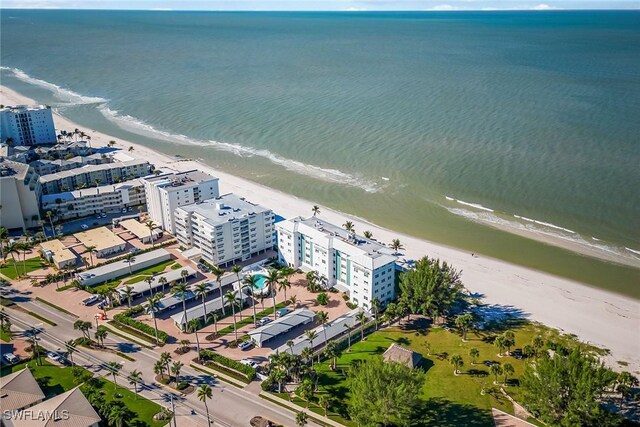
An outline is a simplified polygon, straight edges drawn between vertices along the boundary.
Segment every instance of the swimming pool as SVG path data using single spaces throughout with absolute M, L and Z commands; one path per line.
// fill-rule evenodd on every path
M 267 286 L 266 283 L 267 278 L 265 275 L 261 274 L 257 274 L 253 276 L 256 278 L 256 283 L 254 287 L 254 288 L 258 290 L 262 290 Z

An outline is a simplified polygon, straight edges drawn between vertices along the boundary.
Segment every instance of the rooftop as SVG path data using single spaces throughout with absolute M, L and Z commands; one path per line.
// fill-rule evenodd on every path
M 205 307 L 200 303 L 186 311 L 186 319 L 183 310 L 171 316 L 172 319 L 176 324 L 183 325 L 187 324 L 190 320 L 204 318 L 204 311 L 206 307 L 206 314 L 219 310 L 222 310 L 223 300 L 226 307 L 226 301 L 224 301 L 224 297 L 219 297 L 205 302 Z M 240 297 L 240 290 L 232 290 L 236 297 Z
M 63 263 L 67 261 L 71 261 L 76 259 L 76 255 L 65 246 L 60 240 L 55 239 L 53 240 L 41 242 L 41 246 L 44 251 L 52 251 L 54 260 L 59 263 Z
M 42 195 L 41 200 L 43 205 L 55 203 L 57 199 L 61 199 L 63 201 L 73 200 L 84 197 L 115 192 L 119 190 L 143 186 L 139 178 L 111 185 L 105 185 L 97 187 L 88 187 L 78 190 Z
M 145 180 L 155 186 L 165 188 L 167 187 L 176 188 L 195 185 L 212 180 L 218 180 L 218 178 L 198 170 L 189 170 L 191 171 L 177 172 L 172 172 L 161 174 L 157 176 L 146 177 Z
M 407 366 L 410 368 L 415 368 L 419 364 L 422 357 L 419 353 L 413 351 L 405 348 L 396 344 L 397 343 L 392 343 L 390 347 L 383 353 L 383 358 L 385 362 L 394 362 L 402 364 Z
M 45 109 L 50 109 L 50 107 L 45 105 L 21 105 L 9 106 L 7 105 L 3 107 L 5 108 L 0 109 L 0 111 L 9 111 L 19 113 L 19 112 L 34 111 Z
M 120 225 L 140 239 L 144 239 L 149 238 L 150 234 L 150 230 L 146 225 L 141 223 L 137 220 L 132 218 L 120 222 Z M 158 229 L 154 228 L 153 230 L 154 240 L 159 233 L 160 233 Z
M 21 370 L 2 377 L 2 381 L 0 381 L 0 405 L 3 410 L 15 410 L 30 406 L 44 399 L 45 396 L 31 372 L 27 367 Z
M 7 177 L 12 176 L 18 179 L 23 179 L 26 175 L 29 169 L 29 165 L 4 159 L 0 159 L 0 177 Z
M 93 229 L 82 232 L 75 233 L 74 235 L 85 247 L 94 246 L 97 252 L 103 250 L 126 244 L 126 242 L 105 227 L 101 227 Z
M 238 219 L 244 218 L 258 214 L 262 214 L 272 210 L 250 202 L 232 193 L 229 193 L 213 199 L 206 200 L 200 203 L 184 206 L 177 209 L 198 215 L 203 218 L 206 223 L 214 226 Z
M 167 281 L 167 286 L 173 282 L 177 281 L 182 280 L 182 271 L 186 270 L 188 274 L 188 277 L 198 273 L 192 268 L 188 266 L 186 266 L 175 270 L 171 270 L 165 273 L 153 276 L 153 280 L 149 285 L 146 281 L 137 282 L 133 284 L 129 285 L 133 288 L 133 295 L 137 295 L 147 291 L 151 288 L 153 291 L 157 288 L 162 286 L 160 280 L 163 276 Z M 118 291 L 124 289 L 127 285 L 122 286 L 118 287 Z
M 78 273 L 77 275 L 80 280 L 87 280 L 96 277 L 110 277 L 114 271 L 125 268 L 128 275 L 129 267 L 128 262 L 124 259 L 123 259 L 116 262 L 104 265 Z M 158 264 L 163 259 L 170 259 L 170 254 L 166 249 L 161 248 L 155 250 L 139 254 L 136 254 L 134 259 L 131 263 L 131 271 L 135 272 L 145 267 L 137 267 L 151 261 L 158 260 Z
M 120 162 L 107 163 L 95 165 L 86 165 L 79 168 L 72 169 L 52 174 L 44 175 L 40 177 L 41 184 L 82 174 L 119 168 L 147 164 L 150 162 L 140 159 L 135 160 Z
M 315 317 L 315 313 L 312 311 L 305 308 L 300 308 L 265 325 L 248 332 L 250 338 L 260 344 L 266 341 L 292 329 L 297 326 L 307 323 L 312 322 Z

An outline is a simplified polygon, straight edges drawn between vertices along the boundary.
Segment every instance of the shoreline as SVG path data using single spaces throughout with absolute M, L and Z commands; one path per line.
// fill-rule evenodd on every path
M 351 219 L 359 230 L 369 229 L 380 242 L 388 242 L 398 237 L 406 248 L 401 257 L 408 259 L 418 259 L 424 256 L 445 260 L 456 268 L 462 271 L 462 280 L 468 290 L 483 297 L 483 303 L 520 313 L 529 320 L 540 322 L 565 332 L 577 335 L 581 340 L 609 349 L 612 353 L 604 358 L 607 364 L 614 369 L 640 372 L 640 343 L 637 332 L 640 325 L 640 301 L 614 293 L 486 256 L 474 256 L 466 251 L 420 239 L 387 229 L 348 214 L 321 206 L 320 218 L 339 224 Z M 275 213 L 286 218 L 311 215 L 311 208 L 315 203 L 215 169 L 195 160 L 172 157 L 135 143 L 110 136 L 77 124 L 55 112 L 56 127 L 60 129 L 84 128 L 91 137 L 91 144 L 97 146 L 105 145 L 111 140 L 115 140 L 117 147 L 127 152 L 129 146 L 134 148 L 128 155 L 145 159 L 159 167 L 167 167 L 181 171 L 198 168 L 219 178 L 221 194 L 232 192 L 245 197 L 251 201 L 274 209 Z M 36 102 L 4 86 L 0 86 L 0 92 L 3 104 L 30 104 Z M 617 360 L 627 361 L 630 365 L 622 368 L 617 364 Z

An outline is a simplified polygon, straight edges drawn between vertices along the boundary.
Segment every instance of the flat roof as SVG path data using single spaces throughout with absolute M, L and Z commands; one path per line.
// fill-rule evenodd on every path
M 320 326 L 314 329 L 316 333 L 321 339 L 316 340 L 313 347 L 317 347 L 319 345 L 324 343 L 325 329 L 327 340 L 329 340 L 347 331 L 345 325 L 347 325 L 351 328 L 357 325 L 356 315 L 362 310 L 358 309 L 355 309 L 347 313 L 346 313 L 323 326 Z M 300 355 L 305 347 L 312 347 L 310 342 L 304 334 L 292 339 L 293 345 L 291 348 L 285 344 L 273 351 L 276 352 L 292 352 L 295 354 Z M 365 315 L 369 316 L 369 314 L 365 310 Z
M 191 319 L 199 319 L 204 317 L 204 308 L 202 304 L 197 304 L 197 305 L 186 311 L 186 320 L 183 310 L 175 314 L 171 317 L 174 322 L 180 325 L 184 325 L 188 323 Z M 223 296 L 205 302 L 205 305 L 207 314 L 218 310 L 222 310 L 223 300 L 224 302 L 224 296 Z M 238 297 L 241 291 L 236 289 L 236 290 L 231 291 Z M 226 300 L 225 305 L 226 307 Z
M 223 224 L 238 219 L 264 213 L 271 212 L 271 209 L 252 203 L 233 193 L 229 193 L 213 199 L 209 199 L 200 203 L 183 206 L 177 209 L 201 216 L 205 222 L 213 226 Z
M 77 256 L 64 245 L 60 240 L 54 239 L 55 240 L 45 241 L 40 244 L 43 250 L 47 250 L 52 252 L 54 260 L 59 263 L 62 263 L 66 261 L 76 260 Z
M 107 264 L 78 273 L 77 276 L 85 280 L 91 278 L 98 277 L 111 276 L 114 271 L 125 267 L 128 273 L 129 268 L 129 264 L 124 258 L 113 263 Z M 171 255 L 165 248 L 160 248 L 155 250 L 135 255 L 135 259 L 131 263 L 131 270 L 135 272 L 145 267 L 138 267 L 139 265 L 158 260 L 159 263 L 161 259 L 170 259 Z
M 167 284 L 183 279 L 181 273 L 185 269 L 188 273 L 188 277 L 195 275 L 198 272 L 189 266 L 184 266 L 184 267 L 153 276 L 153 280 L 150 285 L 144 281 L 137 282 L 132 284 L 119 286 L 117 289 L 119 291 L 129 286 L 133 288 L 133 295 L 139 295 L 151 289 L 154 294 L 157 287 L 162 287 L 162 284 L 158 281 L 163 277 L 167 280 Z
M 206 173 L 196 169 L 182 172 L 171 172 L 162 174 L 155 176 L 145 177 L 145 181 L 146 181 L 158 187 L 169 188 L 178 188 L 186 186 L 190 186 L 213 180 L 217 180 L 220 179 L 207 173 Z
M 96 251 L 100 251 L 123 245 L 127 245 L 125 241 L 116 235 L 110 230 L 105 227 L 98 227 L 100 228 L 91 229 L 86 231 L 75 233 L 74 236 L 86 247 L 95 245 Z
M 137 178 L 135 179 L 126 181 L 121 183 L 105 185 L 97 187 L 89 187 L 78 190 L 57 193 L 43 194 L 41 198 L 43 204 L 55 203 L 56 199 L 61 199 L 63 201 L 73 200 L 94 195 L 103 195 L 113 193 L 120 190 L 138 187 L 142 187 L 141 180 Z
M 260 344 L 266 341 L 290 330 L 297 326 L 307 323 L 312 322 L 315 317 L 315 313 L 312 311 L 305 308 L 300 308 L 267 324 L 267 325 L 257 328 L 249 332 L 248 334 L 251 338 L 253 340 Z
M 128 219 L 120 222 L 120 225 L 140 239 L 145 239 L 150 237 L 150 232 L 148 227 L 137 220 L 132 218 L 133 219 Z M 154 227 L 153 232 L 154 238 L 160 233 L 158 229 Z
M 171 294 L 163 298 L 158 301 L 158 311 L 163 311 L 170 308 L 174 306 L 182 303 L 182 292 L 177 294 Z M 197 296 L 190 290 L 188 290 L 184 293 L 185 295 L 185 302 L 193 299 Z
M 121 162 L 106 163 L 95 165 L 87 165 L 77 168 L 46 175 L 40 176 L 40 182 L 45 183 L 62 179 L 86 173 L 106 170 L 139 165 L 149 164 L 148 160 L 135 159 L 134 160 Z

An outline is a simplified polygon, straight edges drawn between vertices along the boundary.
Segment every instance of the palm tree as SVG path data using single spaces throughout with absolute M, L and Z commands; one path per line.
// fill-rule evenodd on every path
M 206 319 L 207 322 L 212 321 L 214 324 L 214 331 L 216 335 L 218 334 L 217 321 L 219 317 L 218 312 L 216 311 L 211 311 Z
M 288 300 L 290 301 L 290 305 L 295 309 L 297 306 L 297 299 L 296 295 L 292 295 L 292 297 Z
M 17 250 L 22 251 L 23 263 L 23 275 L 27 276 L 26 261 L 26 255 L 29 251 L 30 253 L 31 246 L 26 242 L 19 242 L 15 244 Z M 19 257 L 20 253 L 18 251 L 18 257 Z
M 104 347 L 104 339 L 107 337 L 108 333 L 106 329 L 102 327 L 97 329 L 94 335 L 95 339 L 99 342 L 102 347 Z
M 265 280 L 265 284 L 270 287 L 270 289 L 272 296 L 273 304 L 274 320 L 276 317 L 276 291 L 279 281 L 280 277 L 280 273 L 274 269 L 270 269 L 267 276 Z
M 350 325 L 345 322 L 343 325 L 343 327 L 347 330 L 348 344 L 348 348 L 347 352 L 351 352 L 351 329 Z
M 184 365 L 181 361 L 176 361 L 172 364 L 171 369 L 171 371 L 175 378 L 175 381 L 176 385 L 180 382 L 179 380 L 180 372 Z
M 66 352 L 66 354 L 69 356 L 72 366 L 74 363 L 72 354 L 76 351 L 75 350 L 76 345 L 74 340 L 69 340 L 65 342 Z
M 340 357 L 341 353 L 340 349 L 338 348 L 336 342 L 332 341 L 327 344 L 325 351 L 327 358 L 331 359 L 330 369 L 335 371 L 337 364 L 337 358 Z
M 142 382 L 142 375 L 140 371 L 136 370 L 134 370 L 129 374 L 127 378 L 129 382 L 130 385 L 133 385 L 135 394 L 136 394 L 136 399 L 138 394 L 138 390 L 137 386 Z
M 47 211 L 45 215 L 49 220 L 51 228 L 52 233 L 54 233 L 54 228 L 53 219 L 54 215 L 53 211 L 49 210 L 50 211 Z
M 5 247 L 5 251 L 4 256 L 5 258 L 10 255 L 12 259 L 14 268 L 16 274 L 16 278 L 20 276 L 14 254 L 18 254 L 19 257 L 19 252 L 18 248 L 15 243 L 10 243 L 9 245 Z
M 363 232 L 363 236 L 368 239 L 372 239 L 373 237 L 373 233 L 370 231 L 367 230 Z
M 301 352 L 301 358 L 307 361 L 311 361 L 312 365 L 313 363 L 312 357 L 313 355 L 313 349 L 312 351 L 311 347 L 305 347 Z
M 132 274 L 132 269 L 131 264 L 136 261 L 135 256 L 134 254 L 130 253 L 126 255 L 125 260 L 128 263 L 129 269 L 130 274 Z
M 319 323 L 323 325 L 324 338 L 324 342 L 325 346 L 327 345 L 326 326 L 325 326 L 328 321 L 328 313 L 324 311 L 320 311 L 316 313 Z
M 361 337 L 361 341 L 364 341 L 364 326 L 367 320 L 366 314 L 362 310 L 356 314 L 356 320 L 360 323 Z
M 296 415 L 296 422 L 297 426 L 302 427 L 306 426 L 308 422 L 308 415 L 303 411 L 299 411 Z
M 374 298 L 372 301 L 372 307 L 374 312 L 375 320 L 375 329 L 377 332 L 378 328 L 378 314 L 381 303 L 379 299 L 378 298 Z
M 230 304 L 232 309 L 235 338 L 236 342 L 238 339 L 238 335 L 236 325 L 235 311 L 235 307 L 238 302 L 238 300 L 233 292 L 229 291 L 227 291 L 224 296 L 224 298 L 228 304 Z
M 318 205 L 314 205 L 312 208 L 312 212 L 314 217 L 320 214 L 320 207 Z
M 106 366 L 107 366 L 107 369 L 111 374 L 113 376 L 114 384 L 117 390 L 117 377 L 122 367 L 118 362 L 108 362 Z
M 327 417 L 328 411 L 328 409 L 330 405 L 330 398 L 326 395 L 324 394 L 319 396 L 318 402 L 319 406 L 323 408 L 324 412 L 324 416 Z
M 293 340 L 288 340 L 286 343 L 287 347 L 288 346 L 290 350 L 292 355 L 294 354 L 293 351 L 293 347 L 294 343 Z
M 502 353 L 505 347 L 505 341 L 504 336 L 497 336 L 494 341 L 494 345 L 498 348 L 499 352 L 497 356 L 502 357 Z
M 145 226 L 149 229 L 151 242 L 152 243 L 152 247 L 154 246 L 153 231 L 155 229 L 156 225 L 153 221 L 154 220 L 148 220 L 145 222 Z
M 189 274 L 188 270 L 184 269 L 182 270 L 181 271 L 181 277 L 183 281 L 183 284 L 186 285 L 187 279 L 187 278 L 189 275 Z
M 212 391 L 211 387 L 207 384 L 201 384 L 197 390 L 197 396 L 200 401 L 204 403 L 208 421 L 208 426 L 212 425 L 211 424 L 207 401 L 212 398 Z
M 534 337 L 532 342 L 532 346 L 535 351 L 535 355 L 539 355 L 541 351 L 544 346 L 544 340 L 541 336 L 537 335 L 539 336 Z
M 4 326 L 5 322 L 10 322 L 9 316 L 6 313 L 3 307 L 1 310 L 0 308 L 0 329 L 4 330 Z
M 257 323 L 256 304 L 256 302 L 254 294 L 254 290 L 256 289 L 257 285 L 257 280 L 255 275 L 247 275 L 244 279 L 244 284 L 251 290 L 252 296 L 253 317 L 254 323 L 255 324 Z
M 133 287 L 129 285 L 126 285 L 121 291 L 128 303 L 128 307 L 131 308 L 133 293 Z
M 490 368 L 491 374 L 493 374 L 495 377 L 494 385 L 498 383 L 498 377 L 503 374 L 503 370 L 501 366 L 497 363 L 493 363 Z
M 473 316 L 470 312 L 466 314 L 460 315 L 455 318 L 455 323 L 456 327 L 460 330 L 462 337 L 462 341 L 466 343 L 467 332 L 469 328 L 473 321 Z
M 237 280 L 240 285 L 240 273 L 242 272 L 243 268 L 241 265 L 237 264 L 234 264 L 231 269 L 232 273 L 236 274 Z
M 405 248 L 404 247 L 402 243 L 401 243 L 399 239 L 393 239 L 390 246 L 396 253 L 400 250 Z
M 8 237 L 8 230 L 4 227 L 0 227 L 0 258 L 1 256 L 4 260 L 4 244 Z
M 305 336 L 308 340 L 309 340 L 311 348 L 312 352 L 313 351 L 314 345 L 314 340 L 318 338 L 317 332 L 316 332 L 313 330 L 308 330 L 304 332 Z M 313 365 L 313 359 L 311 359 L 312 367 Z
M 205 320 L 207 317 L 206 302 L 206 297 L 208 292 L 208 288 L 206 283 L 204 282 L 198 283 L 200 284 L 195 285 L 193 289 L 195 297 L 197 298 L 201 298 L 203 311 L 204 314 L 203 317 Z
M 154 367 L 153 369 L 155 374 L 160 376 L 161 378 L 164 377 L 164 372 L 165 366 L 162 360 L 159 360 L 155 362 Z
M 347 232 L 351 233 L 355 233 L 355 229 L 354 225 L 352 221 L 346 221 L 344 225 L 343 223 L 343 227 Z
M 160 356 L 160 360 L 163 364 L 166 370 L 167 374 L 168 377 L 171 373 L 170 368 L 170 363 L 172 360 L 171 354 L 168 352 L 162 352 Z
M 212 269 L 212 273 L 214 274 L 216 278 L 216 282 L 218 283 L 219 293 L 221 298 L 224 298 L 222 291 L 222 283 L 221 285 L 223 274 L 224 276 L 224 270 L 216 266 L 215 265 Z M 226 316 L 225 308 L 225 304 L 223 302 L 222 306 L 223 316 Z
M 108 408 L 108 412 L 106 417 L 109 425 L 116 427 L 123 427 L 124 421 L 128 418 L 130 414 L 128 410 L 122 402 L 118 401 L 104 405 Z
M 479 350 L 478 349 L 474 347 L 469 350 L 469 354 L 472 359 L 472 365 L 475 365 L 476 361 L 480 354 Z
M 164 294 L 165 290 L 165 285 L 166 285 L 168 281 L 167 281 L 166 277 L 163 276 L 158 279 L 158 283 L 162 286 L 162 291 Z
M 186 293 L 188 290 L 185 284 L 183 282 L 182 284 L 178 284 L 173 287 L 171 292 L 175 295 L 179 295 L 179 299 L 182 301 L 183 311 L 183 317 L 185 322 L 187 322 L 186 299 Z M 182 330 L 182 325 L 180 325 L 180 326 Z M 185 271 L 187 270 L 182 270 Z
M 200 319 L 192 319 L 187 323 L 187 328 L 188 332 L 194 333 L 196 338 L 197 349 L 198 355 L 198 359 L 200 359 L 200 345 L 199 341 L 198 332 L 197 332 L 200 328 Z
M 154 321 L 155 337 L 156 345 L 159 345 L 158 330 L 156 312 L 160 308 L 159 303 L 159 298 L 160 294 L 156 294 L 147 298 L 148 309 Z
M 463 364 L 463 360 L 461 356 L 457 354 L 453 355 L 452 355 L 450 359 L 450 363 L 454 366 L 454 375 L 458 375 L 459 373 L 459 369 Z
M 502 368 L 503 369 L 504 377 L 504 385 L 507 385 L 508 378 L 509 376 L 514 374 L 514 370 L 513 366 L 509 363 L 505 363 Z
M 288 277 L 285 276 L 279 283 L 278 286 L 278 290 L 284 292 L 284 298 L 286 302 L 287 300 L 287 289 L 291 288 L 292 286 L 289 281 Z

